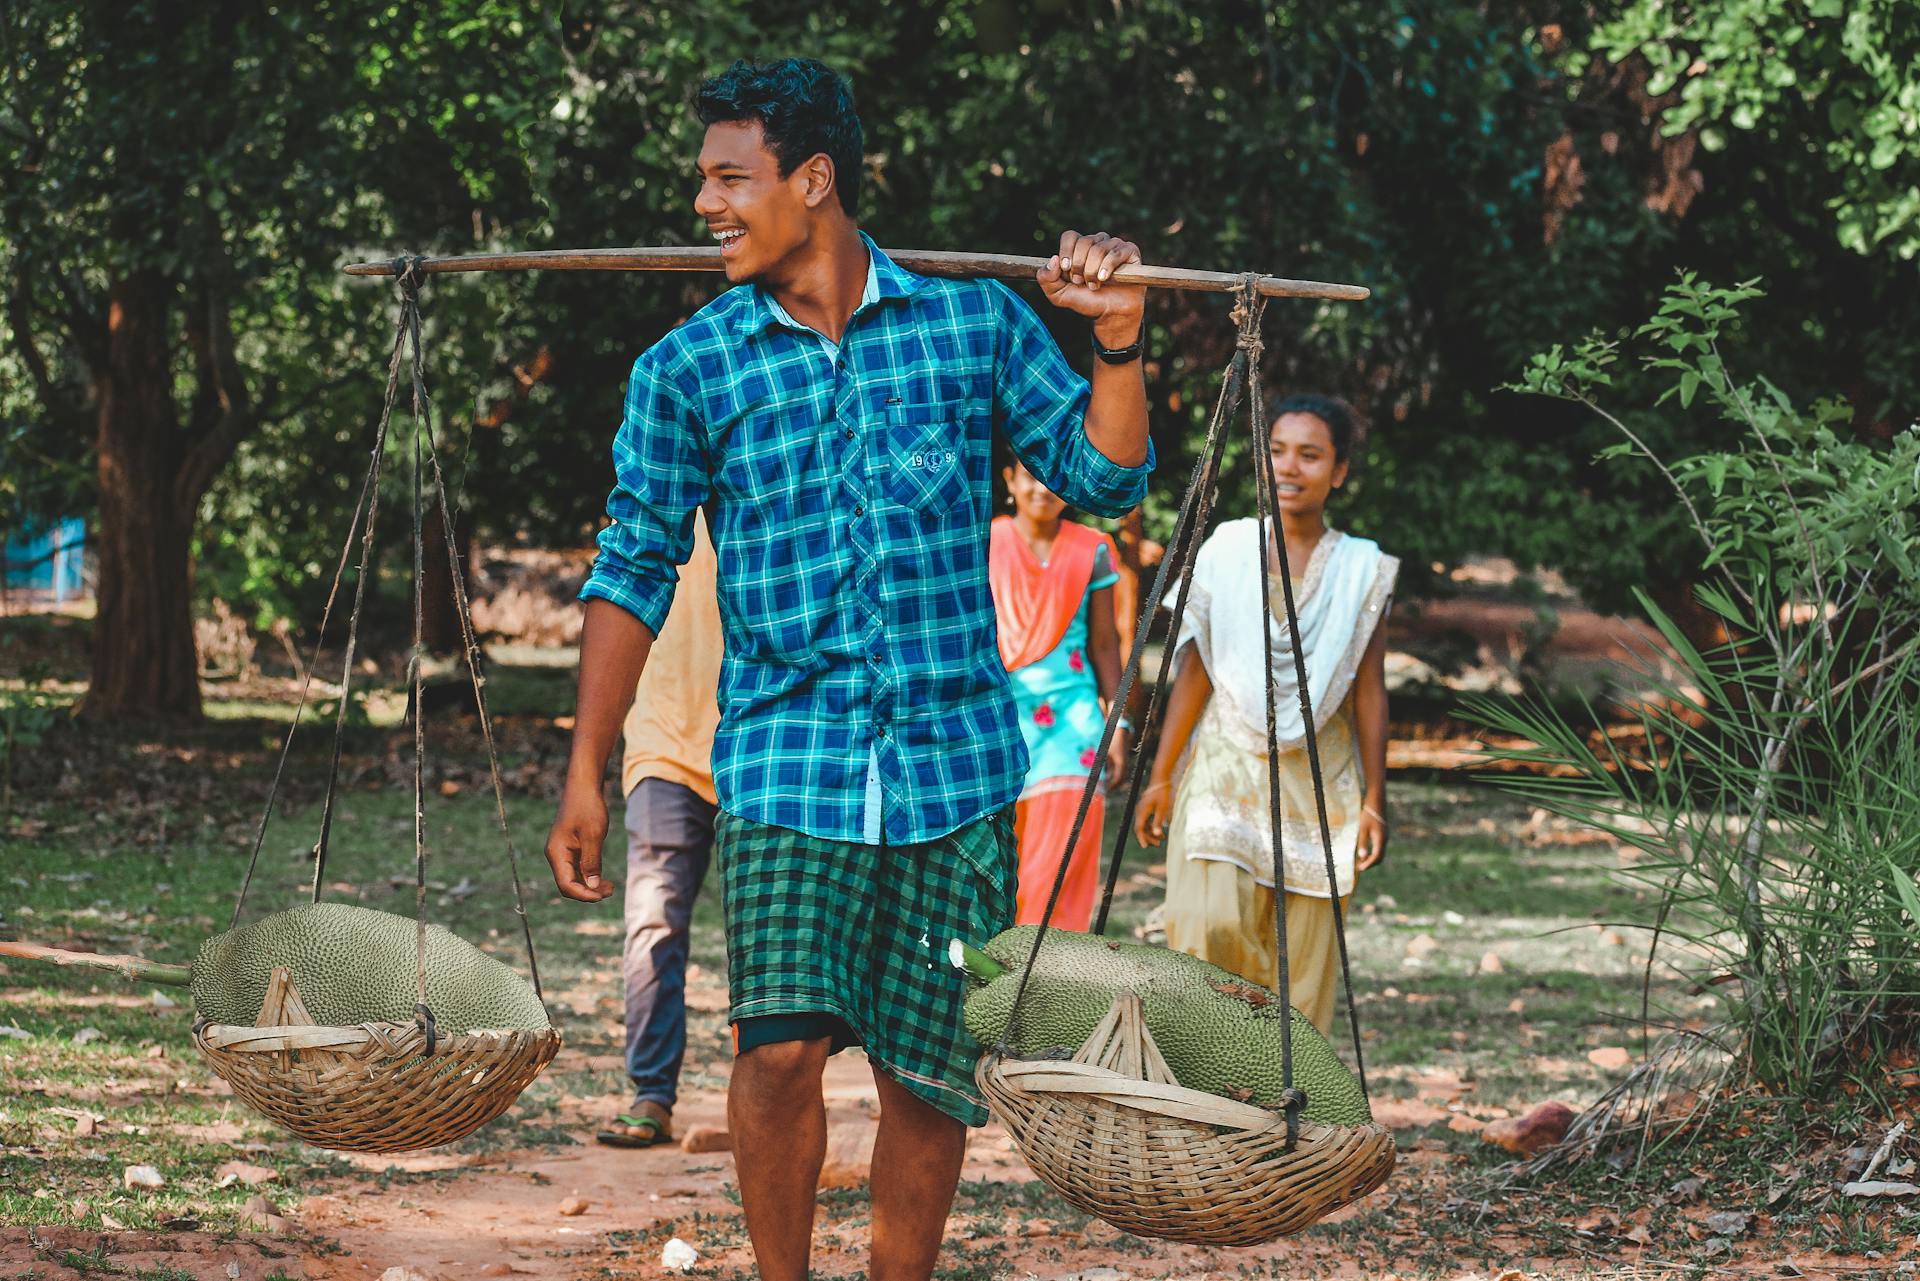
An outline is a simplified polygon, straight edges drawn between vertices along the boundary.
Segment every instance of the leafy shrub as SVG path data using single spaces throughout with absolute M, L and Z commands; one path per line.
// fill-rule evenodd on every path
M 1759 289 L 1713 287 L 1684 275 L 1634 337 L 1644 366 L 1666 382 L 1653 411 L 1709 413 L 1734 434 L 1728 448 L 1669 462 L 1652 454 L 1631 421 L 1602 406 L 1621 345 L 1596 338 L 1536 355 L 1516 389 L 1578 402 L 1612 423 L 1625 439 L 1611 452 L 1655 467 L 1677 494 L 1704 548 L 1696 597 L 1723 627 L 1723 642 L 1699 646 L 1643 592 L 1638 599 L 1677 661 L 1651 657 L 1633 713 L 1644 735 L 1640 744 L 1573 723 L 1540 700 L 1474 702 L 1470 716 L 1535 744 L 1499 754 L 1533 769 L 1497 780 L 1552 811 L 1608 831 L 1648 855 L 1623 873 L 1656 889 L 1650 960 L 1727 995 L 1735 1044 L 1747 1073 L 1767 1087 L 1801 1092 L 1914 1041 L 1920 1008 L 1920 889 L 1920 491 L 1920 427 L 1875 444 L 1842 433 L 1848 409 L 1832 401 L 1801 409 L 1763 377 L 1740 381 L 1726 364 L 1722 340 Z

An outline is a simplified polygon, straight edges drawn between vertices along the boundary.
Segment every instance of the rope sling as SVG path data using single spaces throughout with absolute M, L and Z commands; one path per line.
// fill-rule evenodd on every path
M 248 1105 L 316 1147 L 376 1153 L 405 1152 L 460 1141 L 505 1112 L 558 1052 L 562 1040 L 547 1011 L 508 818 L 482 663 L 458 552 L 426 384 L 420 296 L 422 258 L 400 258 L 386 265 L 397 281 L 399 315 L 371 453 L 227 930 L 206 941 L 191 967 L 79 952 L 20 942 L 0 942 L 0 956 L 109 970 L 129 979 L 193 986 L 196 1010 L 191 1037 L 210 1067 Z M 414 890 L 411 949 L 397 942 L 407 918 L 364 907 L 322 903 L 359 634 L 372 569 L 379 491 L 404 366 L 411 387 L 411 646 L 406 677 L 412 697 Z M 456 936 L 426 923 L 425 730 L 424 726 L 425 510 L 429 479 L 440 517 L 465 663 L 481 728 L 531 983 Z M 360 546 L 308 904 L 241 926 L 241 918 L 357 537 Z M 412 951 L 412 1018 L 402 1015 L 391 975 Z M 439 996 L 458 1009 L 458 1027 L 442 1030 L 432 1007 L 433 975 L 440 974 Z M 311 1014 L 292 971 L 299 965 L 314 1003 L 332 1022 Z M 208 1007 L 231 1020 L 257 1008 L 252 1024 L 215 1018 Z
M 320 904 L 328 860 L 359 630 L 366 598 L 379 504 L 379 487 L 404 359 L 411 386 L 411 461 L 412 639 L 407 675 L 412 699 L 415 1013 L 412 1024 L 365 1023 L 350 1029 L 315 1027 L 286 968 L 275 968 L 257 1026 L 220 1025 L 196 1018 L 193 1039 L 210 1064 L 247 1103 L 315 1145 L 359 1151 L 398 1152 L 456 1142 L 502 1114 L 557 1053 L 561 1038 L 547 1017 L 545 1027 L 440 1034 L 428 999 L 427 844 L 425 821 L 424 586 L 426 572 L 424 511 L 428 479 L 440 515 L 463 651 L 488 758 L 491 783 L 535 1000 L 546 1007 L 508 818 L 497 748 L 485 695 L 486 680 L 453 531 L 451 508 L 439 459 L 426 387 L 417 258 L 394 262 L 400 308 L 382 407 L 366 472 L 327 599 L 295 713 L 279 758 L 228 928 L 238 927 L 356 536 L 361 545 L 344 649 L 341 681 L 309 897 Z
M 1278 1113 L 1179 1086 L 1151 1038 L 1136 994 L 1124 993 L 1071 1062 L 1082 1071 L 1066 1072 L 1062 1064 L 1013 1056 L 1023 1005 L 1100 779 L 1097 770 L 1088 777 L 1021 975 L 1004 1036 L 981 1060 L 976 1076 L 993 1112 L 1007 1125 L 1035 1173 L 1073 1205 L 1137 1235 L 1214 1245 L 1253 1245 L 1299 1230 L 1381 1185 L 1396 1158 L 1390 1132 L 1375 1122 L 1354 1126 L 1302 1124 L 1307 1097 L 1294 1083 L 1292 1018 L 1280 1017 L 1282 1088 Z M 1277 535 L 1279 568 L 1361 1096 L 1366 1097 L 1365 1069 L 1316 734 L 1285 538 L 1275 516 L 1275 486 L 1259 374 L 1265 301 L 1248 275 L 1236 292 L 1236 343 L 1208 431 L 1151 592 L 1145 594 L 1128 661 L 1113 696 L 1094 760 L 1104 759 L 1139 674 L 1152 621 L 1174 577 L 1175 599 L 1157 676 L 1143 720 L 1121 821 L 1116 831 L 1093 932 L 1104 935 L 1156 728 L 1163 711 L 1198 555 L 1217 496 L 1229 426 L 1243 396 L 1247 399 L 1256 469 L 1259 576 L 1267 667 L 1272 669 L 1274 612 L 1269 597 L 1266 557 Z M 1274 681 L 1265 681 L 1270 824 L 1275 849 L 1281 849 L 1282 816 Z M 1291 1010 L 1283 858 L 1274 858 L 1277 991 L 1281 1010 Z

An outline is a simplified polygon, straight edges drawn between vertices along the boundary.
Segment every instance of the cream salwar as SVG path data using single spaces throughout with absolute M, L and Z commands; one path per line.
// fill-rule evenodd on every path
M 1232 863 L 1169 857 L 1168 901 L 1164 919 L 1169 948 L 1199 957 L 1263 985 L 1278 989 L 1273 891 Z M 1331 900 L 1309 895 L 1285 893 L 1290 1003 L 1323 1033 L 1330 1036 L 1340 981 L 1337 937 Z

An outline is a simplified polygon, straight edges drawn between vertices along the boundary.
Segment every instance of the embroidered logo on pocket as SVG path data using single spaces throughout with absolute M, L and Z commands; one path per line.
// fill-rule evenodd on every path
M 945 519 L 964 506 L 968 493 L 966 458 L 959 441 L 962 425 L 951 407 L 889 405 L 888 417 L 889 442 L 891 446 L 891 496 L 895 502 L 918 512 L 925 519 Z
M 910 468 L 918 470 L 933 470 L 952 465 L 958 461 L 958 452 L 953 449 L 918 451 L 913 453 L 908 457 L 907 464 Z

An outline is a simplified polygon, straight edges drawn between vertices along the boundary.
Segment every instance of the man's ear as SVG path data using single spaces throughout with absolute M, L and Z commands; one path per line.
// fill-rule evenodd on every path
M 803 198 L 808 208 L 816 208 L 829 199 L 837 200 L 836 185 L 836 174 L 833 161 L 824 153 L 817 153 L 796 169 L 795 177 L 801 180 Z

